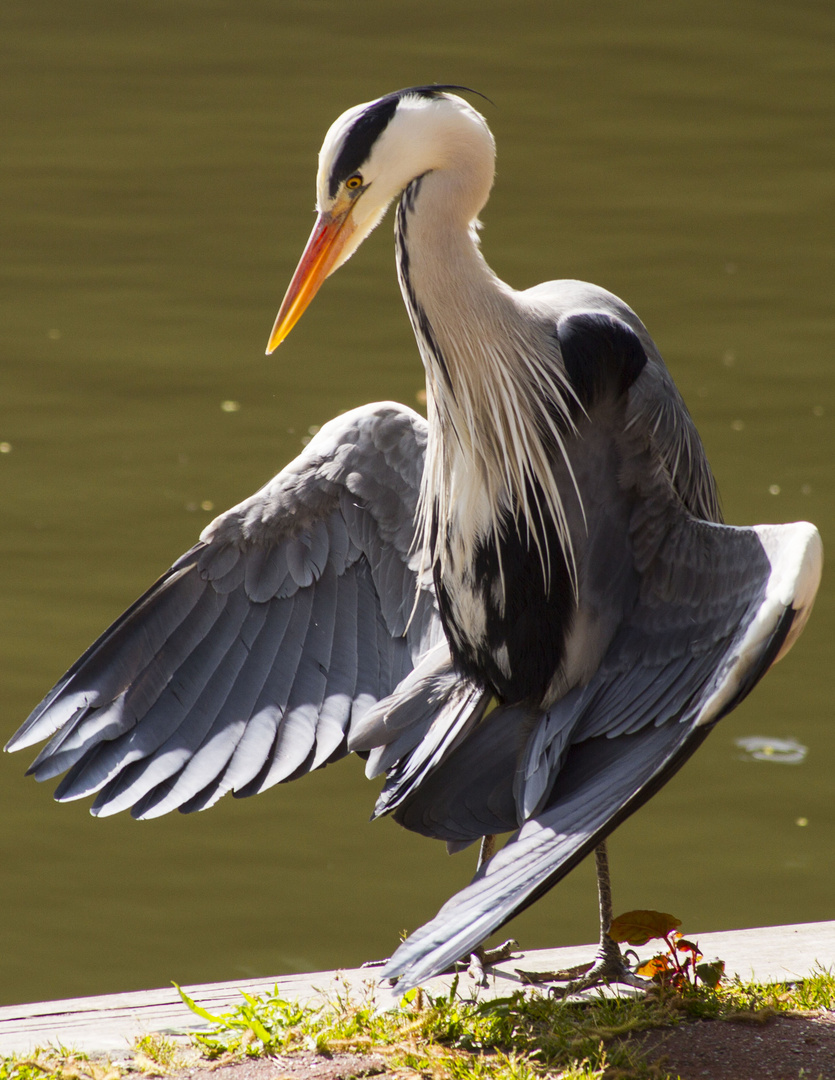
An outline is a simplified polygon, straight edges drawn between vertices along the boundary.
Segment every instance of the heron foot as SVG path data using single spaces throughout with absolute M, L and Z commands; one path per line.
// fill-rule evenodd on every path
M 386 956 L 381 960 L 364 960 L 360 965 L 360 969 L 364 971 L 367 968 L 385 968 L 391 957 Z
M 508 939 L 501 945 L 493 949 L 487 949 L 483 946 L 478 946 L 470 956 L 467 969 L 468 976 L 474 980 L 477 986 L 488 986 L 486 969 L 511 957 L 514 951 L 519 947 L 517 942 L 513 939 Z
M 554 996 L 563 997 L 602 985 L 621 984 L 644 990 L 648 989 L 653 985 L 651 981 L 637 975 L 629 966 L 627 959 L 628 954 L 623 954 L 617 944 L 606 935 L 601 941 L 597 956 L 594 961 L 571 968 L 556 971 L 534 972 L 517 970 L 517 973 L 525 984 L 565 983 L 565 986 L 551 986 L 548 992 Z

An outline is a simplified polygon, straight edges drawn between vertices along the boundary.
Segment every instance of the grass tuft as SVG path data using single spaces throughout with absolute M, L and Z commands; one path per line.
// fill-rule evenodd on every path
M 133 1048 L 133 1062 L 134 1068 L 150 1076 L 163 1076 L 175 1070 L 179 1064 L 177 1044 L 171 1039 L 159 1034 L 149 1034 L 135 1040 Z
M 0 1058 L 0 1080 L 89 1080 L 120 1080 L 123 1072 L 108 1060 L 103 1061 L 90 1058 L 82 1054 L 59 1047 L 46 1050 L 39 1050 L 32 1055 L 22 1056 L 14 1055 Z
M 835 996 L 835 973 L 822 971 L 796 984 L 765 984 L 730 981 L 718 985 L 656 986 L 646 996 L 568 1001 L 528 990 L 499 999 L 476 1001 L 461 998 L 454 983 L 450 994 L 434 997 L 418 990 L 406 994 L 399 1009 L 379 1010 L 370 987 L 359 1001 L 352 999 L 347 987 L 322 1005 L 304 1007 L 273 995 L 262 999 L 245 996 L 242 1006 L 212 1019 L 212 1031 L 193 1036 L 207 1057 L 252 1056 L 311 1048 L 326 1054 L 344 1051 L 381 1054 L 390 1060 L 390 1068 L 439 1080 L 540 1080 L 544 1077 L 566 1080 L 661 1080 L 666 1075 L 660 1067 L 646 1062 L 632 1036 L 650 1029 L 669 1027 L 692 1019 L 764 1023 L 778 1013 L 807 1012 L 830 1008 Z M 209 1014 L 190 1003 L 204 1019 Z

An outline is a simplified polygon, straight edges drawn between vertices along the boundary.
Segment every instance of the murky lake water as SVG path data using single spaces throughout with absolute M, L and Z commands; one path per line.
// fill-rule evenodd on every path
M 350 406 L 385 397 L 415 404 L 423 375 L 395 282 L 390 226 L 386 224 L 324 291 L 277 357 L 262 356 L 276 308 L 310 228 L 316 155 L 325 129 L 342 109 L 397 87 L 436 80 L 473 85 L 497 104 L 482 104 L 498 140 L 498 180 L 485 220 L 484 250 L 497 273 L 519 288 L 553 277 L 586 277 L 624 296 L 648 323 L 701 429 L 732 523 L 808 518 L 833 537 L 833 419 L 835 415 L 835 9 L 827 2 L 571 3 L 335 4 L 328 0 L 184 0 L 115 3 L 5 0 L 0 16 L 2 172 L 0 176 L 0 476 L 5 514 L 0 532 L 0 742 L 7 738 L 76 655 L 186 547 L 214 514 L 251 492 L 297 452 L 308 429 Z M 225 800 L 207 814 L 137 823 L 127 818 L 92 820 L 83 804 L 61 806 L 22 773 L 29 760 L 22 755 L 0 760 L 0 1001 L 9 1002 L 350 965 L 389 953 L 402 928 L 415 928 L 472 875 L 472 853 L 448 859 L 442 847 L 384 822 L 366 824 L 376 793 L 353 760 L 248 801 Z M 833 592 L 827 580 L 801 644 L 655 799 L 619 829 L 611 844 L 617 909 L 648 906 L 676 912 L 690 931 L 822 919 L 835 916 L 832 686 Z M 592 940 L 596 934 L 593 871 L 586 863 L 512 926 L 528 947 Z M 736 743 L 751 737 L 797 742 L 806 754 L 753 756 Z

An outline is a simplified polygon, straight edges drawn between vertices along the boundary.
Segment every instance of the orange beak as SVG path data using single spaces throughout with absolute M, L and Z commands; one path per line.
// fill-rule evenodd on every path
M 284 340 L 312 300 L 322 283 L 335 267 L 343 248 L 355 229 L 350 219 L 351 203 L 344 210 L 335 214 L 320 213 L 283 300 L 272 330 L 266 351 L 269 355 Z

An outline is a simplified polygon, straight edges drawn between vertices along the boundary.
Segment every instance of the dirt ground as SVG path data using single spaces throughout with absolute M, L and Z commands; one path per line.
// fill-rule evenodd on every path
M 651 1032 L 643 1037 L 643 1045 L 652 1061 L 666 1058 L 666 1064 L 673 1076 L 678 1072 L 683 1080 L 796 1080 L 801 1074 L 804 1080 L 835 1080 L 835 1013 L 813 1018 L 790 1016 L 775 1017 L 764 1024 L 717 1021 L 690 1023 L 673 1028 Z
M 650 1060 L 663 1062 L 671 1074 L 685 1080 L 799 1080 L 835 1080 L 835 1012 L 812 1017 L 778 1016 L 763 1024 L 710 1021 L 683 1024 L 678 1027 L 645 1033 L 638 1041 Z M 338 1054 L 328 1058 L 309 1051 L 281 1057 L 248 1060 L 238 1063 L 190 1067 L 176 1074 L 176 1080 L 351 1080 L 356 1077 L 376 1076 L 383 1080 L 389 1065 L 380 1055 Z

